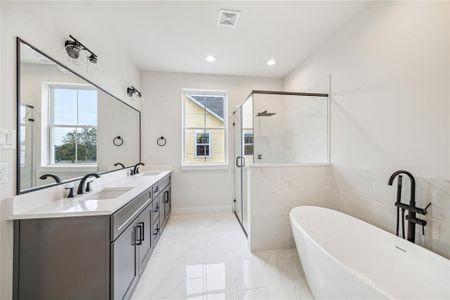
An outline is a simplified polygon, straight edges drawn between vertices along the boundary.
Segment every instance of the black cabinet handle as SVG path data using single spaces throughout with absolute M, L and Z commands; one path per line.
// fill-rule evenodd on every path
M 153 235 L 158 235 L 159 231 L 159 226 L 158 224 L 156 228 L 154 232 L 153 230 Z
M 167 203 L 169 202 L 169 191 L 165 191 L 164 196 L 164 202 Z
M 133 230 L 134 230 L 134 245 L 141 245 L 142 243 L 141 239 L 137 237 L 137 232 L 138 232 L 137 230 L 139 226 L 140 228 L 140 225 L 136 225 L 138 226 L 135 226 Z M 139 232 L 140 234 L 140 229 Z
M 155 211 L 155 213 L 159 211 L 159 205 L 157 205 L 153 211 L 154 213 Z
M 144 230 L 145 226 L 145 223 L 143 222 L 139 222 L 138 225 L 140 229 L 140 238 L 141 238 L 140 240 L 141 242 L 145 240 L 145 230 L 144 232 L 145 228 Z

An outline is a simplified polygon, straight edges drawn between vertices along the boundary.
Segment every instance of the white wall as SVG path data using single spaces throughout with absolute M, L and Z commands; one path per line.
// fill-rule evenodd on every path
M 331 155 L 335 183 L 340 195 L 340 209 L 390 231 L 395 229 L 395 188 L 387 186 L 389 174 L 398 169 L 407 169 L 418 177 L 418 201 L 421 206 L 432 200 L 431 213 L 426 218 L 429 222 L 426 235 L 418 242 L 450 258 L 450 83 L 450 2 L 428 2 L 378 2 L 372 4 L 350 21 L 285 78 L 285 89 L 306 88 L 310 90 L 322 90 L 328 86 L 328 74 L 332 75 L 332 133 Z
M 143 158 L 145 163 L 160 164 L 170 164 L 174 170 L 173 177 L 173 203 L 175 212 L 231 211 L 232 198 L 231 191 L 232 187 L 231 174 L 233 167 L 232 113 L 236 105 L 244 101 L 252 89 L 267 89 L 278 90 L 282 88 L 282 81 L 278 79 L 226 76 L 218 76 L 174 73 L 144 72 L 142 76 L 143 91 L 145 98 L 142 110 L 143 114 L 142 129 L 144 133 L 142 141 L 143 145 Z M 180 171 L 181 159 L 181 94 L 183 88 L 219 90 L 228 90 L 229 130 L 229 141 L 228 146 L 229 168 L 225 170 L 207 171 Z M 168 144 L 164 147 L 156 146 L 156 139 L 161 136 L 165 136 Z
M 126 87 L 133 84 L 139 89 L 140 81 L 140 75 L 138 70 L 132 62 L 120 48 L 110 39 L 113 35 L 109 36 L 99 35 L 95 29 L 83 23 L 84 13 L 74 13 L 75 9 L 80 12 L 87 9 L 85 3 L 31 2 L 6 2 L 2 1 L 0 5 L 1 15 L 1 83 L 0 106 L 0 128 L 15 129 L 16 103 L 16 71 L 15 67 L 16 57 L 16 36 L 19 36 L 51 56 L 62 62 L 66 63 L 64 51 L 64 42 L 70 33 L 75 35 L 98 55 L 103 67 L 103 72 L 90 74 L 80 68 L 73 68 L 78 72 L 121 99 L 126 100 Z M 15 150 L 2 150 L 0 154 L 0 162 L 9 164 L 9 183 L 5 185 L 0 185 L 0 206 L 1 210 L 0 227 L 0 257 L 0 299 L 11 299 L 12 281 L 12 223 L 5 221 L 5 199 L 12 196 L 15 191 Z

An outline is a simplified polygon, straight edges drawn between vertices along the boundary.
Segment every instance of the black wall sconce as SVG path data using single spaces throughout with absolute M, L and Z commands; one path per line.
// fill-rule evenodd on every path
M 68 56 L 68 60 L 74 64 L 82 65 L 86 62 L 90 63 L 87 66 L 89 71 L 93 69 L 97 71 L 101 71 L 102 69 L 98 62 L 98 56 L 92 51 L 83 44 L 81 42 L 71 35 L 69 35 L 70 39 L 65 41 L 65 49 Z M 82 55 L 83 51 L 88 53 L 86 55 Z
M 129 97 L 133 97 L 135 93 L 138 96 L 136 97 L 142 98 L 142 93 L 135 88 L 134 86 L 131 86 L 127 88 L 127 94 Z

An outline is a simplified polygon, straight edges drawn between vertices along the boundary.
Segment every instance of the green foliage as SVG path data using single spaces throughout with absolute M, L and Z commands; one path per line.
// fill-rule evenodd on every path
M 55 146 L 55 163 L 68 162 L 75 163 L 76 160 L 75 157 L 77 153 L 77 160 L 79 163 L 82 162 L 89 163 L 96 162 L 97 158 L 97 132 L 96 128 L 80 128 L 78 129 L 66 134 L 63 140 L 63 144 L 59 146 Z M 78 140 L 78 144 L 76 148 L 76 146 Z

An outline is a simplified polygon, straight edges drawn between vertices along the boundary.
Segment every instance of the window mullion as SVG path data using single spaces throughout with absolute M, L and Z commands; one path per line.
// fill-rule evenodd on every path
M 206 135 L 207 119 L 207 112 L 206 108 L 207 102 L 205 99 L 204 110 L 204 117 L 203 132 L 204 130 L 203 137 L 203 141 L 202 139 L 203 145 L 203 156 L 204 162 L 206 165 L 207 161 L 206 150 L 206 145 L 204 143 L 204 139 Z
M 79 91 L 78 89 L 76 93 L 77 97 L 77 108 L 76 115 L 77 125 L 75 128 L 75 162 L 77 165 L 78 161 L 78 134 L 79 116 Z

